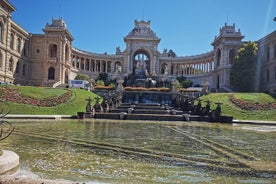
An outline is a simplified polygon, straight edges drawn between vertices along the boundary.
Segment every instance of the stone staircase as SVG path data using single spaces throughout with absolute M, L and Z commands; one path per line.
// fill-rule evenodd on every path
M 117 107 L 118 108 L 111 109 L 107 112 L 96 112 L 94 118 L 97 119 L 111 119 L 132 120 L 141 120 L 162 121 L 187 121 L 187 119 L 186 119 L 188 115 L 184 115 L 182 111 L 173 108 L 167 105 L 153 104 L 146 104 L 140 103 L 133 105 L 134 104 L 124 103 Z

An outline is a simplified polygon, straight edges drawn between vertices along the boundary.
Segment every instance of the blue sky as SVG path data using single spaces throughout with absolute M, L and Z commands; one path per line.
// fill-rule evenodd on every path
M 134 27 L 134 20 L 151 20 L 151 28 L 161 40 L 158 49 L 161 53 L 164 48 L 173 50 L 178 56 L 195 55 L 207 52 L 213 49 L 211 44 L 215 36 L 218 35 L 220 27 L 227 23 L 231 25 L 235 23 L 236 29 L 240 29 L 245 41 L 254 41 L 276 30 L 276 22 L 272 20 L 276 15 L 276 0 L 164 0 L 77 0 L 9 0 L 17 8 L 12 16 L 14 21 L 31 33 L 41 33 L 47 22 L 51 23 L 52 17 L 57 18 L 62 17 L 65 21 L 74 38 L 73 47 L 92 52 L 114 54 L 117 46 L 124 50 L 125 46 L 123 39 Z

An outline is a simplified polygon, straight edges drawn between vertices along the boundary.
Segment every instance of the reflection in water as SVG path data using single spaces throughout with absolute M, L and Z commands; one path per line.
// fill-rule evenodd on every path
M 212 124 L 206 123 L 168 123 L 123 121 L 97 120 L 85 121 L 36 121 L 14 122 L 16 129 L 10 138 L 2 142 L 4 149 L 14 150 L 20 157 L 21 170 L 19 174 L 32 172 L 32 176 L 38 176 L 42 178 L 59 179 L 87 182 L 122 183 L 223 183 L 270 183 L 276 178 L 275 170 L 271 172 L 261 172 L 258 168 L 264 170 L 271 164 L 271 169 L 276 162 L 275 132 L 262 132 L 254 131 L 256 126 Z M 244 127 L 254 127 L 249 129 Z

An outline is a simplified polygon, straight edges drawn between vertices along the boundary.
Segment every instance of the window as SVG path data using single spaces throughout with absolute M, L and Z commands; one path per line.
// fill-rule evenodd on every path
M 27 42 L 24 43 L 23 51 L 23 55 L 26 56 L 27 52 Z
M 21 63 L 17 62 L 16 67 L 16 71 L 15 71 L 18 75 L 20 68 L 20 64 Z
M 266 73 L 267 77 L 266 75 L 267 81 L 268 83 L 269 81 L 270 73 L 268 68 L 267 70 Z
M 2 68 L 3 64 L 3 57 L 1 51 L 0 53 L 0 68 Z
M 274 45 L 274 58 L 276 58 L 276 42 Z
M 0 24 L 0 42 L 4 41 L 3 40 L 3 26 L 1 22 Z
M 276 67 L 274 67 L 274 78 L 276 81 Z
M 217 66 L 220 66 L 221 55 L 221 51 L 222 50 L 218 49 L 217 54 Z
M 57 57 L 57 46 L 58 45 L 54 44 L 50 46 L 50 57 Z
M 55 68 L 54 67 L 50 67 L 48 70 L 48 80 L 55 80 Z
M 26 64 L 23 64 L 22 71 L 22 75 L 25 76 L 26 74 Z
M 17 52 L 20 52 L 21 50 L 21 39 L 19 37 L 17 40 Z
M 12 68 L 13 64 L 13 59 L 11 57 L 8 63 L 8 70 L 11 71 L 13 70 L 13 66 Z
M 270 57 L 270 47 L 267 47 L 267 53 L 266 51 L 267 57 L 267 61 L 269 61 Z
M 67 44 L 65 48 L 65 60 L 68 61 L 70 54 L 69 49 L 69 45 Z
M 14 39 L 14 35 L 12 34 L 10 34 L 10 48 L 13 49 L 14 48 L 13 45 Z
M 274 68 L 274 80 L 276 80 L 276 65 Z

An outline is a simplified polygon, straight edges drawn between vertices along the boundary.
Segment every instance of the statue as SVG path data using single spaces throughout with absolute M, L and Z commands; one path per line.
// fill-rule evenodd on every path
M 86 109 L 86 113 L 85 114 L 89 116 L 87 117 L 94 117 L 95 115 L 95 111 L 94 107 L 93 107 L 91 102 L 92 102 L 91 98 L 89 96 L 89 98 L 85 100 L 89 101 L 87 103 Z
M 102 106 L 100 102 L 100 97 L 97 96 L 95 99 L 96 99 L 96 102 L 94 108 L 96 112 L 103 112 L 103 110 Z
M 166 64 L 164 67 L 164 74 L 167 75 L 168 73 L 168 66 Z
M 95 80 L 91 78 L 87 81 L 89 82 L 88 85 L 88 91 L 93 91 L 94 90 L 94 86 Z
M 121 65 L 117 63 L 116 66 L 116 68 L 115 73 L 120 74 L 121 74 L 122 71 L 121 66 Z
M 148 71 L 147 70 L 147 65 L 146 61 L 145 61 L 142 59 L 138 59 L 137 63 L 136 64 L 135 73 L 138 77 L 139 78 L 144 78 L 149 75 Z

